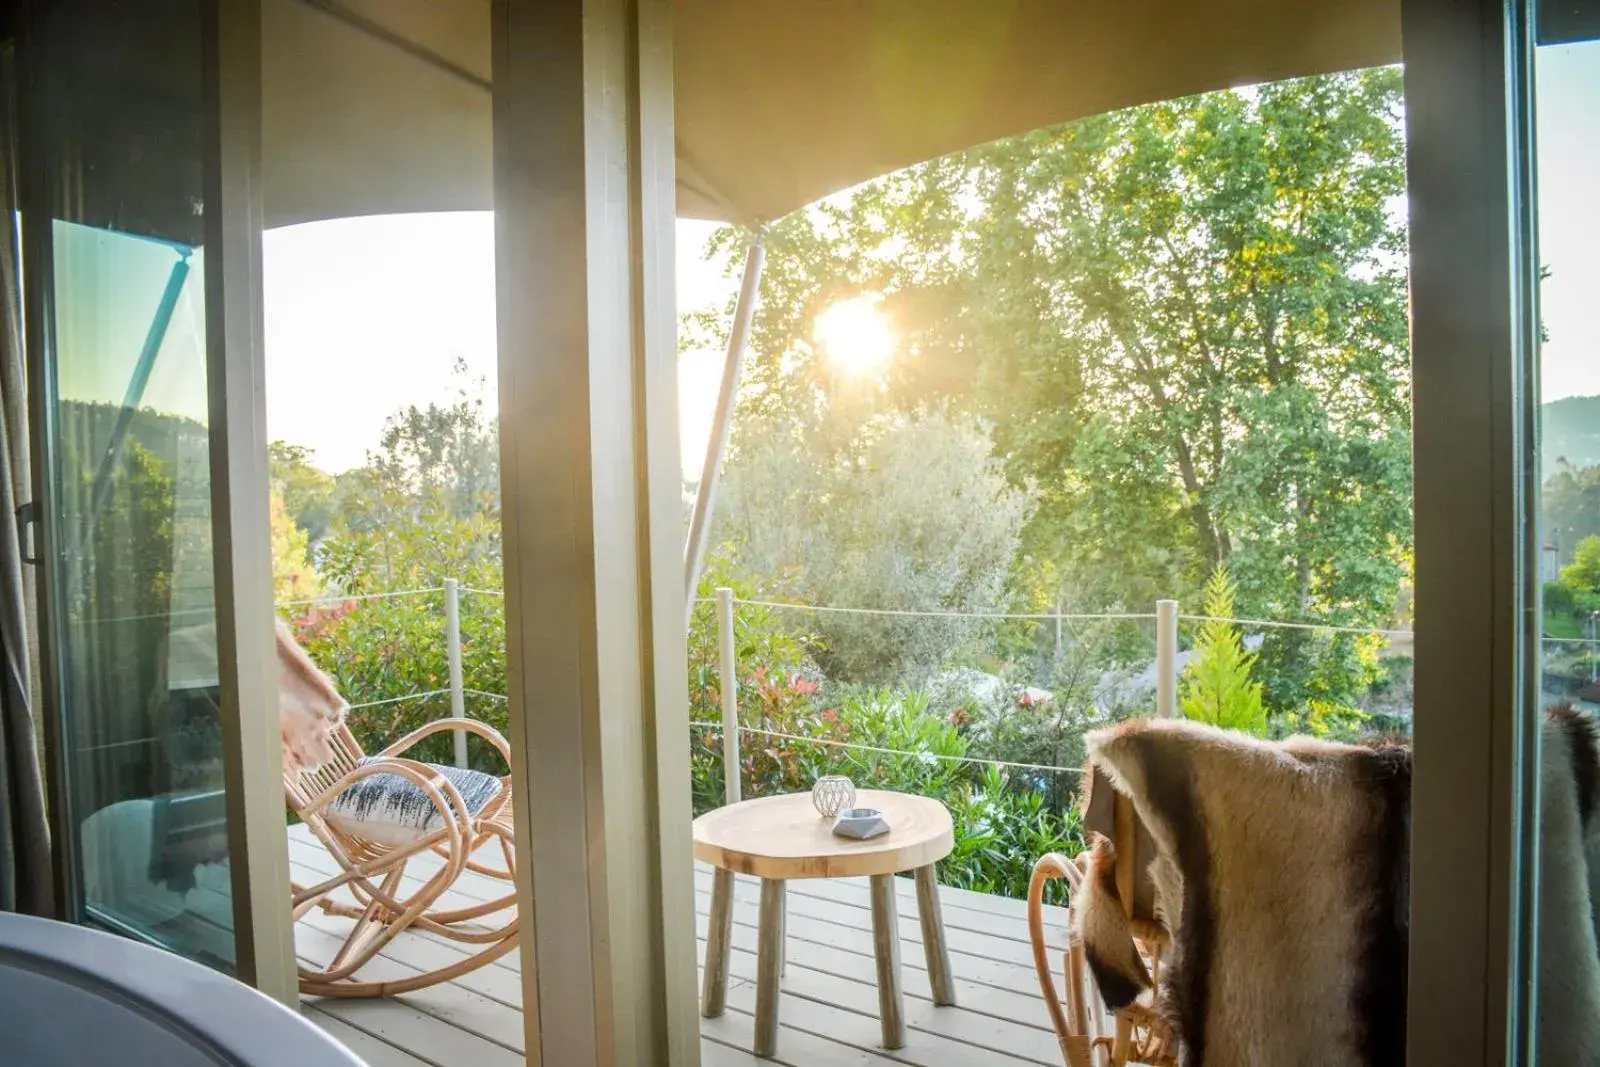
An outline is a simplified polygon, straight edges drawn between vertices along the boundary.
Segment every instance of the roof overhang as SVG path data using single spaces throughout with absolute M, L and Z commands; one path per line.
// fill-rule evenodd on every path
M 683 216 L 749 222 L 774 219 L 818 198 L 908 165 L 999 138 L 1118 108 L 1231 86 L 1396 62 L 1401 58 L 1399 0 L 1125 0 L 1117 4 L 1080 0 L 682 0 L 674 5 L 679 211 Z M 264 204 L 269 225 L 364 214 L 489 208 L 492 204 L 490 0 L 264 0 Z

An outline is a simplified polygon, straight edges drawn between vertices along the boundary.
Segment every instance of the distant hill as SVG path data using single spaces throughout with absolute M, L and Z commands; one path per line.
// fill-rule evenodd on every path
M 1541 458 L 1544 476 L 1553 473 L 1559 460 L 1563 459 L 1576 466 L 1583 467 L 1600 465 L 1600 396 L 1566 398 L 1542 405 Z

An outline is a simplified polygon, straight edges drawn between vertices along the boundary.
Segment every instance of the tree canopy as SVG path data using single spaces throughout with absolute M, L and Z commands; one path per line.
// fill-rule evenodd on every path
M 780 221 L 769 231 L 767 267 L 753 331 L 750 383 L 736 423 L 735 455 L 780 427 L 807 422 L 818 448 L 836 450 L 882 411 L 944 403 L 986 419 L 1008 478 L 1038 494 L 1010 574 L 1012 597 L 1039 609 L 1063 600 L 1077 610 L 1146 611 L 1158 596 L 1193 601 L 1214 567 L 1228 566 L 1243 616 L 1361 626 L 1387 626 L 1408 574 L 1412 539 L 1401 72 L 1390 68 L 1284 82 L 1154 104 L 1024 135 L 893 174 Z M 1272 706 L 1350 697 L 1370 672 L 1372 645 L 1343 636 L 1270 632 L 1260 655 Z M 901 345 L 881 392 L 838 382 L 811 337 L 815 316 L 834 301 L 860 292 L 880 293 Z M 713 251 L 736 251 L 749 236 L 727 229 L 713 237 Z M 709 313 L 690 322 L 691 338 L 720 326 Z

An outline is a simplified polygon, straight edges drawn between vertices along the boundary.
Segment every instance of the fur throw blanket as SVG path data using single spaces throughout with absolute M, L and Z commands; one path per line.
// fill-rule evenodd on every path
M 284 768 L 291 773 L 316 769 L 332 759 L 334 739 L 343 722 L 347 705 L 329 677 L 314 664 L 287 624 L 278 619 L 276 627 L 276 647 L 278 663 L 278 689 Z
M 1142 720 L 1089 734 L 1090 767 L 1130 800 L 1154 853 L 1139 878 L 1151 887 L 1155 913 L 1171 934 L 1172 946 L 1162 966 L 1155 1005 L 1181 1040 L 1183 1065 L 1402 1065 L 1405 1061 L 1409 908 L 1411 752 L 1405 745 L 1366 747 L 1299 738 L 1273 743 L 1178 720 Z M 1552 712 L 1544 727 L 1540 1038 L 1543 1063 L 1600 1064 L 1600 952 L 1596 946 L 1596 901 L 1600 899 L 1600 828 L 1593 817 L 1600 788 L 1600 746 L 1591 720 L 1572 712 Z M 1119 1008 L 1151 990 L 1151 978 L 1135 950 L 1114 879 L 1110 842 L 1099 841 L 1073 914 L 1088 962 L 1108 1007 Z

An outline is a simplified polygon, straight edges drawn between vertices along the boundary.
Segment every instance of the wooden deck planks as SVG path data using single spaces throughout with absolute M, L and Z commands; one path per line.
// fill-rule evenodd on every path
M 739 877 L 735 886 L 728 1006 L 722 1018 L 701 1020 L 704 1067 L 754 1067 L 759 1064 L 813 1067 L 955 1067 L 979 1063 L 1008 1067 L 1059 1067 L 1059 1052 L 1033 977 L 1023 902 L 940 887 L 958 1007 L 936 1007 L 923 956 L 914 881 L 894 879 L 902 944 L 906 1047 L 890 1053 L 881 1047 L 868 885 L 865 879 L 793 881 L 788 888 L 788 967 L 782 984 L 776 1057 L 768 1061 L 753 1057 L 759 881 Z M 520 954 L 515 953 L 450 983 L 385 1000 L 307 1000 L 305 1014 L 375 1067 L 518 1067 L 523 1061 Z M 389 944 L 372 968 L 397 977 L 459 960 L 465 947 L 420 933 L 407 933 Z M 297 923 L 297 952 L 307 960 L 327 959 L 350 921 L 317 912 Z M 325 878 L 337 868 L 319 844 L 300 827 L 290 829 L 293 876 L 302 883 Z M 456 884 L 451 897 L 462 904 L 502 897 L 505 883 L 468 873 Z M 703 954 L 708 926 L 710 868 L 696 865 L 696 930 Z M 435 861 L 431 857 L 418 860 L 407 877 L 425 878 Z M 1059 934 L 1065 923 L 1062 909 L 1050 909 L 1050 923 Z

